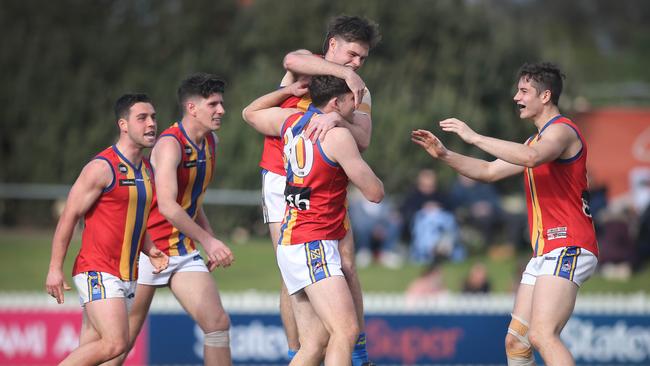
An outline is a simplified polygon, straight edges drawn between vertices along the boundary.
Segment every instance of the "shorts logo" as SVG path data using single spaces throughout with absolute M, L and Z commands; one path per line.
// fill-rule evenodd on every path
M 92 293 L 93 295 L 100 294 L 101 292 L 101 286 L 97 283 L 95 283 L 92 288 Z
M 323 271 L 323 266 L 322 262 L 318 261 L 320 262 L 316 262 L 313 266 L 313 270 L 314 274 L 317 274 Z
M 551 228 L 547 230 L 547 240 L 564 239 L 568 238 L 567 237 L 567 227 L 558 227 L 554 228 Z
M 566 261 L 562 263 L 561 270 L 563 272 L 569 272 L 571 269 L 571 263 L 567 261 Z
M 193 261 L 196 261 L 204 259 L 200 256 L 202 255 L 196 255 L 193 257 Z
M 320 241 L 313 241 L 306 244 L 306 251 L 307 263 L 309 270 L 312 283 L 316 282 L 330 276 L 329 271 L 327 267 L 327 263 L 325 259 L 325 253 L 323 245 Z
M 320 259 L 321 257 L 321 250 L 319 249 L 310 249 L 310 259 L 313 260 Z

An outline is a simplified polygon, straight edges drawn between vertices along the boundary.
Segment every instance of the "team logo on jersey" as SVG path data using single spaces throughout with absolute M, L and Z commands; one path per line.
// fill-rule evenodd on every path
M 135 186 L 136 184 L 136 180 L 134 179 L 120 179 L 119 181 L 119 185 L 122 186 Z
M 129 171 L 128 170 L 127 166 L 122 163 L 121 162 L 118 166 L 118 169 L 120 173 L 125 174 Z
M 185 145 L 184 150 L 185 154 L 187 155 L 191 155 L 193 150 L 191 146 L 187 145 Z
M 566 239 L 567 237 L 567 227 L 557 227 L 555 228 L 551 228 L 547 230 L 547 238 L 548 240 L 561 239 Z

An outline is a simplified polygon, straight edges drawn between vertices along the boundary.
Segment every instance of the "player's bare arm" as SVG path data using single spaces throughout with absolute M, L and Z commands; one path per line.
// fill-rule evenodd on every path
M 569 126 L 562 124 L 554 124 L 545 129 L 543 137 L 533 145 L 531 146 L 481 135 L 472 130 L 466 123 L 455 118 L 451 118 L 439 122 L 443 131 L 456 133 L 466 142 L 474 145 L 486 152 L 500 159 L 520 166 L 532 168 L 547 162 L 555 160 L 561 157 L 565 152 L 571 156 L 579 151 L 581 144 L 575 133 Z
M 113 179 L 113 173 L 107 162 L 99 159 L 94 159 L 85 166 L 71 189 L 53 238 L 51 258 L 46 283 L 46 291 L 56 299 L 59 304 L 64 303 L 64 290 L 72 289 L 65 281 L 63 271 L 63 265 L 68 248 L 73 235 L 75 226 L 101 195 L 104 188 L 108 187 Z
M 291 96 L 303 96 L 307 91 L 307 84 L 303 81 L 297 81 L 288 86 L 264 95 L 256 99 L 243 109 L 242 114 L 242 118 L 257 131 L 268 136 L 279 136 L 284 122 L 289 116 L 301 110 L 290 108 L 281 108 L 276 106 Z
M 171 137 L 163 137 L 156 143 L 152 151 L 152 164 L 156 173 L 156 190 L 160 212 L 167 220 L 184 234 L 202 245 L 208 258 L 208 261 L 216 266 L 229 266 L 235 258 L 229 248 L 194 221 L 176 201 L 178 189 L 176 173 L 177 167 L 181 160 L 181 154 L 177 140 Z
M 490 162 L 459 154 L 447 149 L 441 141 L 432 133 L 426 130 L 416 130 L 411 132 L 411 140 L 422 148 L 434 158 L 442 161 L 448 165 L 460 174 L 479 181 L 488 182 L 494 182 L 509 176 L 522 173 L 525 168 L 499 159 Z
M 162 272 L 168 267 L 169 263 L 169 257 L 163 252 L 158 249 L 150 238 L 150 237 L 146 231 L 142 243 L 141 252 L 148 256 L 151 263 L 154 269 L 152 273 L 156 274 Z
M 331 75 L 345 80 L 348 86 L 354 95 L 355 103 L 357 107 L 361 104 L 364 93 L 367 89 L 365 83 L 357 73 L 350 67 L 331 62 L 313 54 L 306 50 L 299 50 L 288 53 L 285 57 L 283 63 L 285 69 L 295 75 Z
M 364 160 L 359 153 L 352 135 L 347 129 L 341 128 L 336 128 L 330 131 L 327 141 L 323 143 L 322 147 L 326 155 L 341 166 L 352 183 L 361 191 L 365 198 L 372 202 L 380 202 L 384 196 L 384 191 L 383 184 Z

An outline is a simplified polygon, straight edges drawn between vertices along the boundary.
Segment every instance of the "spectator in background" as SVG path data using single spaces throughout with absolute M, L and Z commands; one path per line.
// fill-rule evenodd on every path
M 377 242 L 379 246 L 378 258 L 380 263 L 386 267 L 391 268 L 399 268 L 402 264 L 402 260 L 398 252 L 398 244 L 401 227 L 401 219 L 391 203 L 390 200 L 386 199 L 379 203 L 373 203 L 365 199 L 358 189 L 352 188 L 349 194 L 349 209 L 350 219 L 357 249 L 356 260 L 357 266 L 362 267 L 366 267 L 373 261 L 373 243 Z
M 413 223 L 413 219 L 415 215 L 426 203 L 431 201 L 436 202 L 440 207 L 447 208 L 447 200 L 445 196 L 438 188 L 436 173 L 431 169 L 422 169 L 418 173 L 414 188 L 407 194 L 399 209 L 403 222 L 403 233 L 402 237 L 408 242 L 410 242 L 410 236 Z
M 622 210 L 616 210 L 610 207 L 601 211 L 598 217 L 598 231 L 596 232 L 599 245 L 599 270 L 605 278 L 612 280 L 626 280 L 630 277 L 632 270 L 632 265 L 635 260 L 635 246 L 634 240 L 631 234 L 632 230 L 629 223 L 634 221 L 635 214 L 630 209 Z
M 462 292 L 467 293 L 489 293 L 491 290 L 491 284 L 489 280 L 486 266 L 482 263 L 475 263 L 470 269 L 468 274 L 463 284 Z
M 424 263 L 434 261 L 437 255 L 442 254 L 454 261 L 459 261 L 465 259 L 465 253 L 464 249 L 460 244 L 460 233 L 454 217 L 451 213 L 443 209 L 440 203 L 436 201 L 427 201 L 421 209 L 415 213 L 413 220 L 413 224 L 411 233 L 412 239 L 410 255 L 411 260 L 416 263 Z
M 630 174 L 630 183 L 632 190 L 632 197 L 635 210 L 639 218 L 638 223 L 638 228 L 636 242 L 636 254 L 634 263 L 634 270 L 640 270 L 650 258 L 650 167 L 639 167 L 632 170 Z
M 478 232 L 481 246 L 484 247 L 494 244 L 499 230 L 503 225 L 505 217 L 500 202 L 500 198 L 494 186 L 474 180 L 459 174 L 452 187 L 449 200 L 451 208 L 455 214 L 457 220 L 462 226 L 467 225 L 473 228 Z

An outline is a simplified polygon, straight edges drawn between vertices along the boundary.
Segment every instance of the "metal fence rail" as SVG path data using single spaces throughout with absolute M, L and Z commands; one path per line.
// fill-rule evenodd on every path
M 66 199 L 71 186 L 67 185 L 55 184 L 21 183 L 0 183 L 0 199 L 44 200 L 51 200 Z M 230 205 L 259 206 L 261 199 L 261 192 L 258 190 L 216 189 L 208 189 L 204 197 L 204 204 Z

